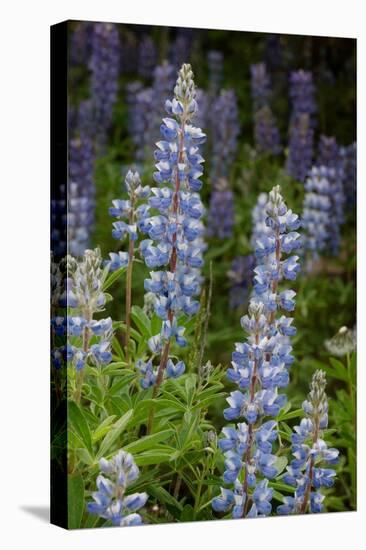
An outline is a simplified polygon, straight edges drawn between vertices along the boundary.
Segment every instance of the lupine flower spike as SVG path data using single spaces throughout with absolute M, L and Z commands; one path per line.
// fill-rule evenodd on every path
M 102 473 L 98 476 L 96 481 L 97 489 L 92 495 L 94 501 L 89 502 L 87 506 L 89 513 L 97 515 L 109 521 L 116 526 L 121 526 L 142 525 L 142 520 L 141 515 L 135 512 L 145 505 L 148 498 L 147 493 L 137 493 L 126 495 L 126 489 L 139 477 L 139 470 L 135 463 L 132 455 L 122 450 L 120 450 L 112 459 L 108 460 L 102 458 L 99 462 L 99 466 Z
M 111 345 L 111 339 L 113 334 L 111 318 L 94 320 L 94 314 L 103 311 L 106 301 L 106 297 L 103 291 L 103 281 L 107 271 L 102 269 L 102 260 L 99 248 L 94 250 L 86 250 L 81 261 L 77 261 L 71 256 L 67 256 L 67 271 L 66 288 L 60 299 L 60 305 L 72 309 L 74 313 L 65 319 L 55 319 L 55 331 L 65 331 L 68 337 L 68 341 L 65 352 L 68 364 L 76 370 L 76 384 L 74 394 L 75 402 L 80 403 L 85 366 L 89 361 L 100 369 L 112 360 Z
M 199 270 L 203 264 L 202 255 L 203 245 L 202 241 L 203 225 L 200 219 L 203 214 L 203 207 L 198 194 L 202 184 L 199 178 L 203 172 L 202 167 L 203 159 L 199 153 L 199 145 L 205 141 L 205 134 L 192 124 L 197 108 L 193 75 L 190 65 L 184 64 L 180 70 L 174 91 L 175 99 L 166 101 L 166 110 L 172 117 L 163 119 L 161 130 L 163 140 L 158 142 L 155 157 L 157 161 L 154 179 L 162 187 L 152 188 L 152 196 L 149 200 L 149 207 L 157 209 L 160 214 L 145 218 L 140 227 L 150 238 L 141 242 L 140 248 L 147 266 L 151 268 L 170 266 L 167 270 L 151 271 L 150 278 L 145 281 L 145 290 L 155 293 L 155 312 L 163 321 L 161 333 L 156 335 L 149 340 L 149 346 L 152 352 L 160 354 L 160 364 L 155 378 L 148 365 L 139 365 L 144 378 L 149 380 L 149 384 L 154 386 L 153 395 L 157 393 L 165 372 L 169 375 L 184 372 L 182 366 L 167 369 L 172 337 L 180 347 L 186 345 L 186 340 L 183 335 L 184 327 L 179 326 L 179 313 L 190 315 L 197 313 L 199 302 L 193 298 L 199 291 L 200 285 Z M 148 426 L 151 430 L 153 412 Z
M 298 216 L 288 209 L 277 186 L 270 192 L 266 209 L 266 225 L 269 229 L 268 234 L 257 239 L 255 251 L 258 263 L 255 270 L 253 295 L 246 315 L 241 320 L 241 325 L 248 334 L 246 342 L 236 344 L 232 357 L 232 365 L 227 374 L 230 381 L 237 384 L 238 389 L 232 392 L 227 400 L 229 407 L 224 410 L 224 418 L 232 424 L 222 429 L 223 438 L 218 443 L 225 456 L 224 482 L 231 487 L 221 489 L 221 495 L 213 499 L 212 508 L 218 512 L 232 511 L 232 518 L 263 516 L 270 515 L 273 491 L 267 483 L 277 475 L 276 458 L 272 451 L 272 446 L 277 437 L 277 425 L 275 418 L 285 403 L 287 397 L 278 391 L 287 386 L 289 381 L 289 369 L 294 360 L 289 338 L 296 333 L 292 317 L 281 313 L 294 311 L 295 305 L 295 292 L 288 289 L 280 289 L 279 284 L 285 280 L 294 280 L 299 270 L 298 257 L 290 255 L 299 245 L 299 235 L 296 231 L 300 224 Z M 236 425 L 231 423 L 238 419 L 242 420 Z
M 277 508 L 277 512 L 282 515 L 306 513 L 320 513 L 323 509 L 323 502 L 325 498 L 320 489 L 323 487 L 328 488 L 333 486 L 336 474 L 335 470 L 331 468 L 323 468 L 324 464 L 333 465 L 338 462 L 339 451 L 334 448 L 329 448 L 323 438 L 323 431 L 328 427 L 328 403 L 325 391 L 326 381 L 325 373 L 319 369 L 313 376 L 308 397 L 304 402 L 302 406 L 306 416 L 301 420 L 300 425 L 295 427 L 292 436 L 292 452 L 294 457 L 282 480 L 295 488 L 294 496 L 284 497 L 284 503 Z
M 113 206 L 109 210 L 109 214 L 118 219 L 113 224 L 112 236 L 118 240 L 123 240 L 128 234 L 128 252 L 110 253 L 110 260 L 108 263 L 110 270 L 113 271 L 122 267 L 127 267 L 125 298 L 126 332 L 126 345 L 125 352 L 126 362 L 129 363 L 129 351 L 131 324 L 132 286 L 132 279 L 134 255 L 135 250 L 134 245 L 138 237 L 138 224 L 142 223 L 147 214 L 147 206 L 145 203 L 138 205 L 138 200 L 147 198 L 150 194 L 150 186 L 141 186 L 141 181 L 138 172 L 128 171 L 125 180 L 125 184 L 129 199 L 127 200 L 116 200 L 112 201 Z

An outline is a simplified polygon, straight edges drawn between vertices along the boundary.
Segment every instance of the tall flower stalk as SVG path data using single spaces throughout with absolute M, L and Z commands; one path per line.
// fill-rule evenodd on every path
M 289 369 L 294 360 L 289 339 L 297 330 L 292 326 L 293 318 L 280 313 L 293 311 L 295 307 L 295 291 L 286 289 L 281 291 L 278 284 L 284 280 L 294 280 L 299 270 L 298 257 L 290 255 L 299 245 L 299 235 L 296 231 L 300 224 L 298 216 L 288 209 L 281 195 L 279 185 L 272 189 L 266 206 L 268 234 L 257 239 L 255 253 L 259 263 L 255 269 L 253 295 L 246 315 L 241 319 L 241 325 L 248 334 L 246 343 L 237 343 L 232 358 L 232 367 L 228 369 L 228 379 L 238 385 L 238 390 L 231 393 L 228 399 L 229 408 L 224 410 L 224 418 L 230 422 L 242 418 L 243 422 L 223 428 L 223 437 L 218 443 L 225 456 L 224 482 L 233 487 L 221 489 L 221 495 L 213 500 L 213 510 L 223 513 L 232 509 L 233 518 L 267 515 L 271 512 L 272 489 L 268 487 L 268 481 L 277 475 L 276 457 L 272 452 L 272 445 L 277 437 L 277 424 L 274 419 L 285 403 L 286 396 L 277 392 L 289 384 Z
M 202 265 L 202 243 L 203 225 L 200 219 L 203 214 L 203 207 L 198 194 L 202 184 L 199 178 L 203 172 L 201 165 L 204 160 L 199 153 L 199 145 L 206 141 L 201 129 L 191 125 L 198 108 L 195 98 L 195 88 L 191 66 L 185 63 L 180 70 L 174 91 L 175 99 L 166 101 L 166 109 L 172 118 L 164 118 L 161 127 L 161 133 L 164 139 L 158 142 L 155 157 L 157 161 L 154 179 L 160 185 L 169 185 L 152 189 L 153 196 L 149 201 L 150 208 L 157 209 L 159 214 L 144 219 L 140 229 L 151 238 L 141 242 L 140 248 L 148 268 L 169 266 L 168 271 L 154 271 L 150 273 L 151 278 L 145 281 L 145 289 L 156 294 L 155 311 L 163 321 L 161 333 L 148 340 L 151 352 L 160 354 L 160 361 L 156 376 L 149 377 L 153 386 L 153 397 L 156 397 L 168 364 L 173 368 L 169 356 L 172 337 L 181 347 L 187 344 L 183 336 L 184 327 L 178 325 L 178 317 L 180 313 L 191 315 L 197 312 L 200 304 L 192 297 L 198 293 L 200 280 L 198 270 Z M 152 429 L 154 413 L 152 409 L 148 423 L 148 432 Z
M 128 171 L 125 180 L 125 184 L 129 199 L 124 201 L 119 199 L 112 201 L 113 206 L 109 210 L 109 214 L 118 219 L 113 224 L 112 236 L 118 240 L 123 240 L 128 234 L 128 252 L 110 253 L 109 267 L 112 272 L 122 267 L 127 267 L 125 293 L 126 342 L 125 349 L 125 356 L 127 364 L 129 364 L 130 358 L 131 311 L 132 301 L 132 285 L 133 265 L 135 253 L 135 243 L 138 237 L 138 223 L 141 223 L 147 213 L 146 204 L 140 204 L 138 207 L 138 200 L 148 198 L 150 191 L 150 186 L 142 187 L 139 172 Z
M 333 448 L 329 448 L 323 438 L 323 431 L 328 425 L 328 403 L 325 391 L 326 383 L 325 373 L 319 370 L 314 373 L 310 387 L 310 393 L 302 406 L 306 416 L 301 420 L 300 425 L 295 427 L 292 436 L 292 452 L 294 457 L 283 479 L 288 484 L 295 487 L 294 497 L 284 497 L 284 504 L 278 507 L 277 512 L 283 515 L 295 513 L 318 513 L 322 511 L 325 496 L 319 491 L 323 487 L 328 488 L 333 486 L 336 473 L 333 469 L 320 467 L 324 464 L 333 465 L 337 463 L 339 451 Z

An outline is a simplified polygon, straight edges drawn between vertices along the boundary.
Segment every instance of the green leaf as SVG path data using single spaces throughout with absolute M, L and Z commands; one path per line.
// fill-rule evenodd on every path
M 146 490 L 151 496 L 156 498 L 160 501 L 181 511 L 183 510 L 183 507 L 178 500 L 173 497 L 164 487 L 153 485 L 151 485 L 146 488 Z
M 280 413 L 277 418 L 278 421 L 282 421 L 291 419 L 299 417 L 304 415 L 304 413 L 303 409 L 295 409 L 297 410 L 283 414 Z
M 92 438 L 93 438 L 93 442 L 95 442 L 102 438 L 110 429 L 110 426 L 115 419 L 117 415 L 111 415 L 104 419 L 98 427 L 94 430 Z
M 138 466 L 142 466 L 158 464 L 171 461 L 172 451 L 164 449 L 159 448 L 154 449 L 150 449 L 150 450 L 140 454 L 135 457 L 135 461 Z
M 288 463 L 288 459 L 286 457 L 282 456 L 278 457 L 276 457 L 276 462 L 275 460 L 274 466 L 277 470 L 278 473 L 276 474 L 278 475 L 284 470 Z
M 82 442 L 91 455 L 93 455 L 92 439 L 90 430 L 86 419 L 81 409 L 77 406 L 75 402 L 71 401 L 68 404 L 68 418 L 71 425 L 76 433 L 79 437 Z
M 124 430 L 127 426 L 133 415 L 133 410 L 129 410 L 116 422 L 113 425 L 110 430 L 104 438 L 101 444 L 98 452 L 96 456 L 98 460 L 107 454 L 113 445 Z
M 133 306 L 131 310 L 131 317 L 135 324 L 138 328 L 142 335 L 148 338 L 152 337 L 151 330 L 151 324 L 150 320 L 144 311 L 138 306 Z
M 111 273 L 106 279 L 103 285 L 103 291 L 105 291 L 113 284 L 123 275 L 126 270 L 126 267 L 122 267 L 117 270 L 116 271 Z
M 343 381 L 348 382 L 349 378 L 346 366 L 339 360 L 332 357 L 330 357 L 329 360 L 332 366 L 332 369 L 327 368 L 326 370 L 328 370 L 330 375 L 338 379 Z
M 80 528 L 81 522 L 83 516 L 84 506 L 84 482 L 83 477 L 79 474 L 73 474 L 68 476 L 68 529 L 76 529 Z
M 157 443 L 164 441 L 170 437 L 174 433 L 174 429 L 167 429 L 154 434 L 143 437 L 140 439 L 129 444 L 124 446 L 124 450 L 125 450 L 134 454 L 143 451 L 150 449 Z

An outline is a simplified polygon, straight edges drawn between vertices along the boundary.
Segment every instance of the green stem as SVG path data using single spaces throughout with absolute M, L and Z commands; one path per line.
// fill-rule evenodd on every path
M 127 365 L 129 365 L 130 359 L 130 349 L 131 327 L 131 317 L 132 295 L 132 281 L 133 271 L 134 249 L 134 241 L 130 236 L 129 241 L 129 249 L 128 247 L 129 260 L 127 268 L 125 298 L 126 332 L 125 357 Z M 129 224 L 133 226 L 135 219 L 135 197 L 133 193 L 131 196 L 131 206 L 129 216 Z
M 86 325 L 83 330 L 83 349 L 84 353 L 88 353 L 89 349 L 89 344 L 91 335 L 90 331 L 89 324 L 92 319 L 92 313 L 89 307 L 85 307 L 84 317 L 86 321 Z M 85 367 L 76 373 L 76 387 L 74 399 L 79 406 L 81 400 L 81 396 L 82 388 L 83 383 L 85 374 Z

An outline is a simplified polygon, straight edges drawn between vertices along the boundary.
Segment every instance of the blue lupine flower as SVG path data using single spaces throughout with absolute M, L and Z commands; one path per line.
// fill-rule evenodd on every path
M 254 134 L 256 146 L 260 152 L 278 154 L 282 151 L 280 140 L 280 135 L 277 127 L 269 104 L 271 92 L 270 89 L 271 86 L 265 63 L 251 64 L 251 88 L 253 104 L 254 118 Z
M 223 56 L 222 52 L 215 50 L 209 50 L 207 53 L 207 58 L 209 74 L 209 93 L 212 98 L 216 96 L 218 92 L 221 87 L 223 76 Z
M 235 224 L 234 213 L 234 195 L 229 186 L 228 180 L 224 178 L 220 178 L 215 184 L 211 193 L 208 217 L 207 234 L 210 236 L 214 236 L 220 239 L 225 239 L 230 238 L 233 234 L 233 229 Z
M 170 358 L 167 363 L 166 370 L 166 374 L 168 378 L 177 378 L 183 374 L 185 370 L 185 365 L 183 361 L 179 361 L 174 365 L 173 361 Z
M 69 161 L 68 196 L 67 219 L 68 245 L 70 253 L 75 256 L 82 256 L 85 250 L 89 245 L 94 223 L 95 195 L 95 188 L 93 175 L 94 169 L 94 158 L 93 147 L 91 139 L 83 135 L 77 138 L 74 138 L 69 141 Z
M 161 120 L 164 113 L 164 104 L 174 84 L 174 67 L 165 61 L 160 65 L 156 66 L 153 72 L 153 82 L 151 87 L 137 90 L 134 95 L 134 100 L 129 102 L 129 128 L 131 136 L 135 146 L 135 156 L 137 161 L 147 161 L 150 157 L 150 144 L 158 139 Z
M 313 143 L 315 120 L 314 115 L 317 109 L 315 101 L 315 89 L 311 72 L 300 70 L 291 73 L 290 78 L 290 95 L 292 103 L 292 113 L 290 122 L 289 137 L 289 145 L 288 156 L 286 165 L 287 171 L 291 176 L 300 181 L 304 181 L 311 166 L 313 157 Z
M 91 71 L 91 98 L 94 128 L 94 134 L 98 151 L 105 146 L 108 131 L 112 122 L 114 106 L 117 100 L 119 67 L 120 48 L 118 26 L 112 23 L 97 23 L 93 25 L 92 48 L 92 52 L 89 67 Z
M 329 250 L 334 256 L 339 252 L 340 240 L 340 230 L 341 226 L 344 222 L 344 213 L 345 197 L 344 188 L 346 185 L 344 168 L 340 153 L 340 149 L 335 138 L 322 135 L 320 136 L 318 156 L 318 165 L 327 169 L 327 176 L 330 186 L 330 191 L 329 196 L 331 207 L 331 211 L 330 216 L 332 220 L 329 224 Z
M 339 152 L 340 162 L 343 174 L 344 191 L 345 195 L 347 210 L 348 208 L 353 214 L 357 199 L 357 149 L 356 142 L 355 142 L 345 147 L 340 147 Z
M 93 500 L 87 504 L 88 511 L 110 521 L 114 525 L 118 526 L 135 525 L 140 525 L 143 519 L 136 512 L 145 505 L 148 498 L 147 493 L 136 493 L 129 495 L 125 495 L 126 489 L 139 477 L 139 470 L 134 461 L 132 455 L 122 450 L 120 450 L 112 459 L 108 460 L 102 458 L 99 463 L 100 469 L 102 473 L 96 479 L 97 491 L 92 494 Z
M 334 464 L 338 462 L 339 451 L 333 448 L 329 448 L 322 438 L 322 431 L 328 427 L 328 403 L 325 391 L 326 381 L 325 373 L 319 370 L 314 373 L 312 380 L 308 397 L 303 403 L 303 409 L 306 415 L 301 421 L 299 426 L 295 426 L 292 436 L 292 452 L 294 456 L 282 480 L 295 488 L 294 497 L 284 497 L 284 504 L 277 508 L 278 514 L 286 515 L 294 513 L 305 513 L 309 511 L 314 514 L 322 511 L 325 496 L 320 492 L 321 487 L 330 488 L 334 484 L 336 473 L 333 469 L 320 467 L 320 463 Z
M 272 452 L 272 446 L 277 438 L 277 422 L 272 419 L 263 422 L 263 416 L 276 417 L 286 402 L 286 396 L 278 391 L 289 383 L 289 368 L 293 361 L 289 337 L 296 333 L 296 329 L 292 326 L 293 318 L 279 313 L 293 311 L 295 292 L 290 289 L 279 291 L 278 284 L 284 279 L 293 280 L 298 272 L 298 256 L 282 257 L 300 246 L 299 235 L 296 231 L 300 223 L 297 215 L 286 207 L 277 185 L 270 193 L 266 205 L 257 205 L 255 221 L 262 224 L 265 218 L 265 231 L 255 230 L 256 256 L 259 264 L 254 270 L 254 287 L 247 314 L 241 320 L 242 327 L 248 334 L 246 343 L 236 343 L 231 366 L 228 370 L 228 378 L 239 387 L 227 399 L 229 407 L 224 410 L 224 418 L 230 422 L 244 418 L 245 422 L 223 428 L 223 439 L 218 443 L 225 456 L 224 483 L 234 484 L 234 489 L 213 500 L 213 509 L 217 511 L 227 511 L 232 508 L 232 517 L 253 517 L 271 514 L 272 490 L 268 486 L 268 480 L 275 478 L 278 473 L 275 456 Z
M 237 141 L 240 130 L 238 119 L 238 110 L 236 94 L 232 89 L 227 90 L 223 90 L 213 104 L 211 108 L 212 126 L 212 153 L 210 177 L 214 186 L 219 178 L 230 176 L 230 170 L 237 153 L 238 141 Z
M 149 78 L 152 76 L 154 67 L 156 66 L 157 54 L 155 43 L 149 35 L 144 35 L 139 44 L 139 54 L 137 68 L 138 66 L 138 72 L 141 76 L 145 78 Z
M 179 326 L 179 314 L 192 315 L 198 311 L 199 303 L 193 297 L 200 292 L 200 275 L 197 269 L 202 266 L 203 236 L 203 225 L 200 219 L 205 212 L 197 191 L 201 186 L 200 178 L 203 172 L 202 167 L 203 159 L 199 153 L 199 147 L 205 140 L 205 133 L 191 124 L 197 110 L 193 74 L 189 65 L 183 65 L 179 73 L 177 82 L 174 90 L 175 96 L 172 101 L 167 100 L 165 106 L 169 117 L 163 119 L 160 130 L 164 140 L 159 141 L 155 152 L 156 168 L 154 179 L 159 187 L 152 188 L 148 206 L 144 213 L 144 218 L 139 224 L 139 229 L 151 238 L 140 241 L 140 251 L 148 267 L 153 268 L 170 267 L 164 271 L 150 272 L 150 279 L 145 280 L 145 289 L 155 294 L 155 312 L 163 321 L 161 333 L 150 338 L 148 344 L 152 353 L 158 353 L 174 338 L 178 346 L 185 346 L 187 342 L 183 335 L 184 327 Z M 174 366 L 178 375 L 183 372 L 181 364 Z M 174 370 L 170 363 L 169 374 L 173 375 Z
M 74 338 L 68 343 L 66 361 L 75 367 L 76 371 L 81 371 L 87 362 L 91 361 L 99 365 L 108 364 L 113 358 L 110 350 L 113 331 L 111 317 L 97 320 L 93 319 L 95 313 L 103 311 L 106 299 L 103 289 L 103 283 L 105 275 L 100 250 L 86 250 L 82 260 L 78 261 L 68 255 L 67 260 L 69 277 L 66 282 L 67 287 L 64 294 L 59 300 L 66 306 L 75 310 L 75 315 L 67 316 L 67 336 Z M 90 346 L 91 336 L 101 339 Z M 78 342 L 73 339 L 77 338 Z

